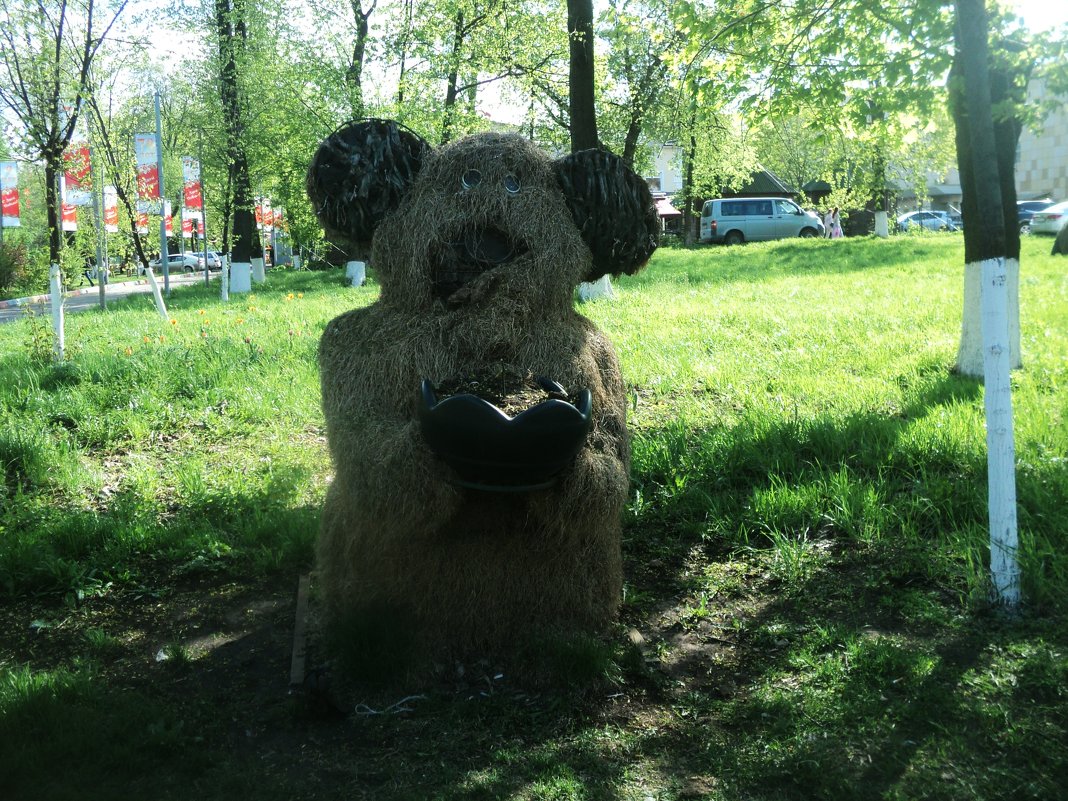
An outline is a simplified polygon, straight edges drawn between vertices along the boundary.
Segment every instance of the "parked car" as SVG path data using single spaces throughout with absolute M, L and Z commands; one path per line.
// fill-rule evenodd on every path
M 1034 234 L 1042 234 L 1057 235 L 1068 221 L 1068 201 L 1054 204 L 1043 210 L 1033 213 L 1030 224 L 1030 231 Z
M 1054 200 L 1048 199 L 1019 201 L 1017 202 L 1018 216 L 1018 223 L 1021 234 L 1027 234 L 1031 232 L 1030 226 L 1035 212 L 1044 211 L 1055 204 Z
M 779 197 L 713 199 L 704 202 L 700 223 L 700 241 L 708 243 L 740 244 L 747 241 L 763 241 L 797 237 L 814 237 L 824 235 L 824 225 L 816 214 L 804 210 L 791 200 Z
M 207 261 L 209 269 L 221 269 L 222 261 L 220 254 L 214 251 L 207 251 Z
M 900 215 L 897 219 L 898 227 L 904 231 L 923 229 L 933 231 L 956 231 L 960 229 L 953 220 L 949 212 L 936 210 L 919 210 Z
M 190 253 L 183 254 L 169 254 L 167 260 L 169 270 L 182 269 L 189 271 L 203 269 L 203 258 Z M 155 271 L 161 270 L 162 265 L 162 261 L 158 258 L 149 262 L 150 267 Z

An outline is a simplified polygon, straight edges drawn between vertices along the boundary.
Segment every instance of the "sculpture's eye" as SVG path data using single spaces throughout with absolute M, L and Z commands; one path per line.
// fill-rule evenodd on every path
M 481 181 L 482 177 L 480 171 L 474 169 L 470 169 L 464 173 L 461 179 L 462 186 L 466 189 L 470 189 L 478 185 Z
M 519 180 L 515 175 L 507 175 L 503 181 L 506 191 L 510 194 L 515 194 L 519 192 L 521 187 Z

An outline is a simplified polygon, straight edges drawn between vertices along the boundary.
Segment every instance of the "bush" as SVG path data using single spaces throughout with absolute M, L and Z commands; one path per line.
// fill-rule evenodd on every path
M 29 259 L 25 245 L 20 243 L 1 243 L 0 248 L 0 293 L 6 293 L 25 282 L 29 273 Z

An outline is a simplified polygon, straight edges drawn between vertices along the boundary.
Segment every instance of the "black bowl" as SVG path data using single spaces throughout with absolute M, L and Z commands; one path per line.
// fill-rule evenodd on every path
M 543 401 L 513 417 L 487 401 L 472 394 L 458 394 L 438 402 L 432 381 L 422 379 L 419 415 L 422 433 L 432 451 L 456 471 L 458 484 L 470 488 L 504 492 L 517 492 L 545 488 L 553 484 L 558 473 L 568 466 L 582 447 L 592 422 L 591 395 L 589 389 L 579 392 L 575 404 L 554 398 Z M 547 391 L 567 395 L 559 384 L 540 377 L 536 381 Z

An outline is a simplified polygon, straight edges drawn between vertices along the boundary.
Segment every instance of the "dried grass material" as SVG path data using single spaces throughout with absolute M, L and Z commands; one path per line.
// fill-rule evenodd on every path
M 337 620 L 388 605 L 413 622 L 421 642 L 433 656 L 504 653 L 541 631 L 598 633 L 614 618 L 621 594 L 620 520 L 629 484 L 624 388 L 614 351 L 600 332 L 572 308 L 573 288 L 590 270 L 590 255 L 571 219 L 547 157 L 519 137 L 490 134 L 461 140 L 429 156 L 397 211 L 385 217 L 375 237 L 373 258 L 382 286 L 380 301 L 332 320 L 321 339 L 320 354 L 323 405 L 336 475 L 327 495 L 318 550 L 324 598 Z M 550 489 L 500 496 L 455 486 L 449 468 L 432 455 L 420 433 L 417 408 L 422 377 L 437 385 L 502 364 L 550 378 L 571 389 L 590 389 L 594 421 L 581 452 Z M 496 230 L 517 244 L 511 260 L 481 269 L 445 296 L 435 292 L 443 253 L 471 231 Z M 480 171 L 481 182 L 465 190 L 461 178 L 472 168 Z M 519 181 L 520 192 L 509 192 L 509 176 Z

